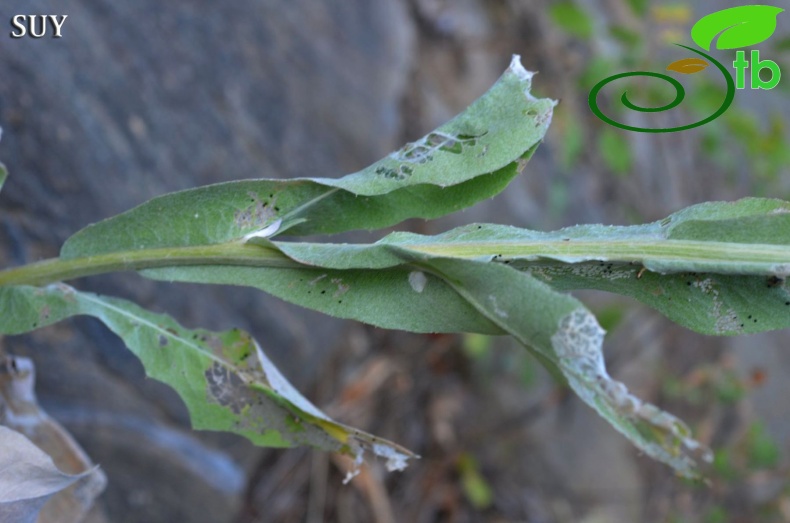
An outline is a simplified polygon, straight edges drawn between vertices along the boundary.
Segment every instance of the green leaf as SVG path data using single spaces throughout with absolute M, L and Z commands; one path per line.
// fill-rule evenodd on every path
M 636 48 L 640 47 L 644 41 L 644 36 L 641 34 L 623 25 L 613 25 L 609 27 L 609 34 L 618 42 L 622 45 L 625 50 L 632 51 Z
M 367 168 L 339 179 L 305 178 L 286 180 L 253 180 L 224 183 L 161 196 L 123 214 L 85 228 L 67 241 L 61 252 L 63 259 L 113 252 L 155 248 L 217 244 L 240 240 L 254 234 L 273 236 L 287 231 L 289 235 L 303 235 L 385 227 L 413 217 L 432 218 L 454 212 L 497 194 L 519 173 L 542 139 L 550 122 L 555 101 L 533 98 L 529 92 L 532 74 L 523 69 L 515 56 L 510 67 L 493 87 L 459 116 L 417 141 L 409 144 Z
M 397 258 L 391 267 L 376 268 L 371 270 L 337 270 L 318 267 L 290 268 L 271 268 L 228 266 L 202 266 L 155 269 L 143 271 L 146 276 L 167 281 L 182 281 L 254 287 L 292 303 L 340 318 L 352 319 L 380 327 L 424 333 L 469 331 L 490 334 L 503 334 L 502 330 L 482 316 L 440 279 L 430 274 L 403 265 Z
M 770 37 L 774 33 L 777 23 L 777 15 L 785 9 L 766 5 L 745 5 L 721 10 L 710 14 L 702 18 L 692 27 L 691 36 L 694 42 L 700 47 L 709 51 L 716 35 L 720 35 L 716 43 L 716 49 L 732 49 L 753 46 L 762 42 Z
M 753 469 L 768 469 L 777 467 L 780 457 L 780 451 L 778 446 L 772 437 L 766 430 L 764 424 L 760 422 L 753 422 L 749 428 L 746 438 L 747 451 L 749 462 L 749 466 Z
M 350 454 L 360 459 L 365 449 L 386 458 L 391 470 L 404 468 L 412 453 L 394 444 L 331 420 L 296 391 L 267 357 L 257 342 L 246 333 L 237 329 L 218 333 L 184 328 L 168 316 L 149 312 L 127 301 L 78 292 L 62 283 L 41 288 L 25 286 L 0 287 L 0 334 L 18 334 L 80 314 L 94 316 L 107 325 L 143 363 L 148 376 L 168 384 L 177 391 L 189 409 L 192 425 L 197 429 L 230 431 L 244 436 L 257 445 L 276 447 L 307 445 L 326 450 Z
M 472 455 L 465 453 L 460 456 L 458 463 L 458 469 L 463 491 L 470 503 L 478 510 L 484 510 L 492 505 L 494 498 L 493 490 L 480 471 L 478 463 Z
M 626 0 L 631 9 L 634 15 L 640 17 L 644 17 L 647 13 L 649 2 L 648 0 Z
M 593 28 L 592 20 L 586 12 L 570 0 L 565 0 L 552 3 L 549 8 L 549 15 L 554 23 L 570 35 L 583 39 L 588 39 L 592 36 Z

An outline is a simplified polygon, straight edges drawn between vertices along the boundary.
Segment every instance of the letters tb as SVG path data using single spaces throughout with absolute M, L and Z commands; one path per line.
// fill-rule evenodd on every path
M 33 38 L 41 38 L 47 35 L 48 21 L 53 29 L 53 38 L 62 38 L 61 30 L 68 15 L 14 15 L 11 21 L 12 30 L 10 34 L 11 38 L 21 38 L 28 35 Z

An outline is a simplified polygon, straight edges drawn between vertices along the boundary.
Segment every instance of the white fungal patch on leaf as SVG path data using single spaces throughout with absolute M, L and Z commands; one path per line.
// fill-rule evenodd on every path
M 360 473 L 361 466 L 364 461 L 364 449 L 359 446 L 355 450 L 355 454 L 352 468 L 347 473 L 342 482 L 345 486 L 347 484 L 355 477 Z
M 396 471 L 402 471 L 406 469 L 409 456 L 399 451 L 390 446 L 376 443 L 372 445 L 373 453 L 377 456 L 382 457 L 387 459 L 385 466 L 389 472 Z
M 770 271 L 775 277 L 782 279 L 786 279 L 790 274 L 790 264 L 776 264 L 770 267 Z
M 725 334 L 743 331 L 738 319 L 737 313 L 731 308 L 725 308 L 715 281 L 710 278 L 692 281 L 692 287 L 698 289 L 704 294 L 709 297 L 711 305 L 711 313 L 714 319 L 716 332 L 720 334 Z
M 418 293 L 422 293 L 427 283 L 427 278 L 425 274 L 421 271 L 413 271 L 409 273 L 408 278 L 409 283 L 412 289 Z
M 531 276 L 534 276 L 542 280 L 547 282 L 552 281 L 553 277 L 548 273 L 548 268 L 539 266 L 535 266 L 533 267 L 529 267 L 524 271 Z
M 501 309 L 498 304 L 495 296 L 489 294 L 488 299 L 491 304 L 496 315 L 502 318 L 508 318 L 508 314 L 507 311 Z
M 603 262 L 592 264 L 574 265 L 570 270 L 571 274 L 578 277 L 606 279 L 613 281 L 621 279 L 629 279 L 634 277 L 638 270 L 632 267 L 621 267 L 615 266 L 611 263 Z
M 559 360 L 560 368 L 570 385 L 579 396 L 648 455 L 673 466 L 680 473 L 693 478 L 696 474 L 696 467 L 699 460 L 710 462 L 713 456 L 706 447 L 691 438 L 691 431 L 681 420 L 630 394 L 624 384 L 611 379 L 606 370 L 602 350 L 605 331 L 601 328 L 593 315 L 585 309 L 577 309 L 560 320 L 557 330 L 550 340 Z
M 520 80 L 526 83 L 526 88 L 523 92 L 530 101 L 537 101 L 538 99 L 533 96 L 530 91 L 531 87 L 531 79 L 536 73 L 525 69 L 521 62 L 521 56 L 517 54 L 513 54 L 511 60 L 508 70 L 516 76 Z M 556 106 L 558 102 L 555 100 L 551 100 L 552 104 Z
M 309 285 L 313 286 L 317 284 L 320 281 L 328 276 L 327 274 L 323 274 L 308 282 Z
M 737 313 L 730 308 L 723 310 L 723 303 L 715 282 L 710 278 L 706 278 L 701 280 L 696 280 L 691 283 L 692 287 L 699 290 L 704 294 L 710 298 L 713 317 L 715 321 L 716 332 L 720 334 L 728 334 L 734 332 L 743 332 L 743 327 L 740 326 Z
M 350 290 L 350 285 L 344 283 L 341 278 L 334 278 L 330 281 L 337 286 L 337 289 L 333 295 L 333 298 L 337 298 L 345 294 Z
M 278 210 L 275 203 L 277 198 L 270 194 L 270 201 L 264 201 L 255 192 L 248 192 L 247 196 L 250 198 L 248 206 L 235 212 L 234 219 L 236 225 L 242 231 L 247 233 L 244 237 L 244 241 L 257 237 L 267 238 L 277 232 L 281 224 L 276 215 Z M 277 227 L 273 227 L 275 223 Z
M 526 82 L 530 82 L 535 73 L 531 71 L 525 69 L 521 62 L 521 56 L 517 54 L 513 54 L 511 60 L 511 62 L 509 66 L 509 70 L 517 76 L 521 80 Z
M 578 309 L 563 318 L 556 333 L 551 337 L 552 345 L 560 359 L 561 364 L 572 369 L 579 369 L 581 375 L 591 372 L 604 376 L 608 379 L 605 368 L 602 350 L 603 339 L 605 332 L 599 325 L 594 316 L 586 310 Z
M 350 435 L 350 444 L 354 458 L 353 465 L 344 478 L 343 484 L 346 484 L 359 474 L 361 466 L 364 461 L 364 455 L 365 451 L 369 451 L 374 455 L 386 459 L 385 466 L 388 472 L 398 471 L 402 471 L 406 469 L 408 465 L 408 460 L 412 458 L 419 459 L 418 456 L 403 448 L 389 442 L 376 441 L 369 436 L 356 431 Z

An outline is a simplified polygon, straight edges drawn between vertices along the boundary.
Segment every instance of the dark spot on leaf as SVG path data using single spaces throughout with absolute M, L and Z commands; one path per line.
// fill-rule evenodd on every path
M 39 314 L 39 319 L 42 321 L 46 321 L 50 316 L 51 310 L 49 305 L 44 305 L 41 310 Z
M 166 346 L 168 344 L 168 340 L 166 336 L 162 335 L 160 335 L 159 338 L 159 346 L 162 347 Z
M 240 414 L 243 409 L 250 404 L 246 394 L 240 393 L 245 390 L 245 386 L 239 376 L 226 367 L 215 361 L 210 368 L 204 373 L 208 387 L 208 391 L 209 399 L 221 405 L 230 408 L 236 415 Z

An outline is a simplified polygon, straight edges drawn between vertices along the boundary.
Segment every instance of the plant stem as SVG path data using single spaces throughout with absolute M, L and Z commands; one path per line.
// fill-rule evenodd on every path
M 152 249 L 111 253 L 81 258 L 67 259 L 55 258 L 0 271 L 0 286 L 17 285 L 43 285 L 93 275 L 123 271 L 136 271 L 145 269 L 178 266 L 213 265 L 253 266 L 270 267 L 298 267 L 302 266 L 274 249 L 257 245 L 248 245 L 237 243 L 228 243 L 217 245 Z
M 501 261 L 506 259 L 532 261 L 554 260 L 567 263 L 576 263 L 588 261 L 602 261 L 643 265 L 667 265 L 667 272 L 704 271 L 727 274 L 758 275 L 790 272 L 790 245 L 678 240 L 632 239 L 625 240 L 511 241 L 479 241 L 463 243 L 426 243 L 407 245 L 409 249 L 436 256 L 471 258 L 497 256 Z
M 544 263 L 548 260 L 570 263 L 601 261 L 665 267 L 660 272 L 677 272 L 690 271 L 748 275 L 778 275 L 783 277 L 790 273 L 790 246 L 782 245 L 673 240 L 611 240 L 483 241 L 460 243 L 420 243 L 400 245 L 411 250 L 437 256 L 478 259 L 520 260 Z M 184 266 L 245 266 L 283 268 L 305 268 L 304 264 L 294 261 L 273 247 L 232 242 L 216 245 L 149 249 L 111 253 L 81 258 L 67 259 L 56 258 L 0 271 L 0 286 L 19 285 L 41 285 L 104 273 Z M 332 244 L 305 244 L 318 247 L 331 248 Z

